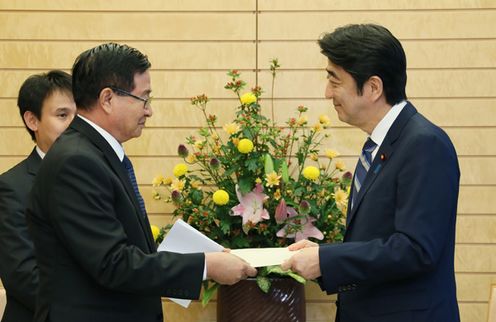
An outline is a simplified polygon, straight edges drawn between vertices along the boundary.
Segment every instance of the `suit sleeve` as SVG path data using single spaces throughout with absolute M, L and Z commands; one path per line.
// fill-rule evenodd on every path
M 405 160 L 396 176 L 397 186 L 395 201 L 391 206 L 395 208 L 395 216 L 394 220 L 395 232 L 388 236 L 367 241 L 324 245 L 320 247 L 319 254 L 322 277 L 320 281 L 321 287 L 329 293 L 336 293 L 342 285 L 372 285 L 407 278 L 435 268 L 453 232 L 457 204 L 459 180 L 459 170 L 455 152 L 448 138 L 442 135 L 420 135 L 411 141 L 407 149 L 410 153 Z M 380 210 L 370 209 L 371 215 Z
M 119 216 L 137 216 L 131 202 L 128 207 L 116 207 L 116 201 L 126 201 L 116 195 L 123 192 L 122 184 L 116 180 L 116 176 L 108 173 L 108 168 L 103 166 L 101 161 L 91 157 L 83 157 L 79 155 L 65 160 L 55 172 L 54 183 L 47 197 L 50 217 L 57 235 L 70 254 L 95 281 L 104 287 L 114 290 L 139 294 L 169 296 L 183 298 L 199 298 L 204 264 L 204 254 L 180 254 L 165 252 L 147 254 L 129 240 Z M 116 209 L 126 209 L 130 214 L 116 213 Z M 137 229 L 141 229 L 136 221 Z
M 3 178 L 0 183 L 0 275 L 2 282 L 8 293 L 34 312 L 36 294 L 38 286 L 38 269 L 34 254 L 34 247 L 32 241 L 29 236 L 25 215 L 25 206 L 20 195 L 28 193 L 16 190 L 13 185 L 8 183 Z M 27 187 L 19 187 L 25 189 Z

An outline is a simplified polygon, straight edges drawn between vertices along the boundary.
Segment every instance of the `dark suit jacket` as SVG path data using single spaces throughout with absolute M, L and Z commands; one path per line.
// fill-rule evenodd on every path
M 32 153 L 24 160 L 11 169 L 0 176 L 0 277 L 6 290 L 7 298 L 7 304 L 3 315 L 2 322 L 15 322 L 32 321 L 35 308 L 35 301 L 38 284 L 38 269 L 34 253 L 34 247 L 28 231 L 25 214 L 28 197 L 41 161 L 41 159 L 34 148 Z
M 198 298 L 204 269 L 204 253 L 184 255 L 166 252 L 157 253 L 148 221 L 141 214 L 139 206 L 127 173 L 115 152 L 103 137 L 81 118 L 76 117 L 69 127 L 54 144 L 45 158 L 34 184 L 28 209 L 28 223 L 33 236 L 40 273 L 40 288 L 34 321 L 72 322 L 147 321 L 162 321 L 161 296 L 181 298 Z
M 456 153 L 448 136 L 439 128 L 420 115 L 408 102 L 388 132 L 374 159 L 353 209 L 349 206 L 344 243 L 321 246 L 319 250 L 321 273 L 321 287 L 329 293 L 338 293 L 338 322 L 399 322 L 459 322 L 454 270 L 455 226 L 460 173 Z

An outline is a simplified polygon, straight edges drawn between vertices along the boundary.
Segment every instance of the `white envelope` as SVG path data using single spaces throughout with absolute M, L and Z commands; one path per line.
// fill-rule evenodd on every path
M 285 247 L 279 248 L 255 248 L 239 249 L 231 250 L 231 253 L 243 259 L 247 262 L 253 267 L 262 267 L 276 265 L 280 265 L 289 258 L 297 252 L 291 251 Z

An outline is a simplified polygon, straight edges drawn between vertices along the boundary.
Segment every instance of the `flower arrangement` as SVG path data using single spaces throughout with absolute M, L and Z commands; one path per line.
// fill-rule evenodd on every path
M 191 98 L 192 105 L 205 116 L 206 126 L 199 130 L 198 135 L 186 138 L 186 144 L 179 145 L 178 154 L 185 161 L 176 165 L 173 170 L 174 178 L 158 176 L 153 181 L 155 199 L 162 199 L 175 205 L 174 216 L 179 217 L 221 245 L 232 249 L 252 247 L 283 247 L 305 238 L 320 242 L 342 241 L 345 217 L 352 174 L 345 171 L 344 163 L 337 159 L 339 152 L 332 150 L 319 151 L 328 135 L 325 131 L 331 122 L 326 115 L 321 115 L 313 126 L 308 126 L 307 107 L 299 106 L 294 117 L 290 117 L 284 126 L 275 125 L 272 99 L 272 119 L 264 115 L 261 104 L 262 89 L 258 86 L 243 94 L 246 85 L 237 70 L 228 72 L 230 79 L 225 88 L 233 92 L 239 99 L 235 118 L 231 123 L 219 125 L 216 116 L 207 113 L 208 98 L 204 94 Z M 259 285 L 266 293 L 271 285 L 267 276 L 273 274 L 290 275 L 301 281 L 298 276 L 290 272 L 284 272 L 277 267 L 259 269 L 258 279 Z M 272 82 L 273 89 L 278 63 L 276 59 L 271 62 Z M 160 240 L 169 227 L 161 230 Z

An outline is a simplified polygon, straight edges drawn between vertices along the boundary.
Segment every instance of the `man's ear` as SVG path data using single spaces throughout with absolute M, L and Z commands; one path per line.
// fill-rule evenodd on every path
M 98 99 L 98 104 L 103 110 L 106 114 L 110 114 L 112 111 L 113 107 L 111 103 L 111 102 L 114 97 L 114 92 L 109 88 L 104 88 L 100 93 Z
M 23 117 L 25 123 L 28 128 L 34 132 L 37 132 L 38 130 L 39 124 L 39 120 L 37 116 L 31 111 L 30 112 L 29 110 L 24 112 Z
M 368 80 L 368 85 L 370 88 L 370 96 L 373 101 L 377 101 L 383 94 L 383 83 L 381 78 L 377 76 L 371 76 Z

